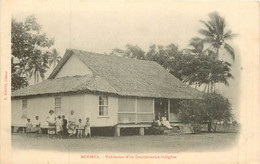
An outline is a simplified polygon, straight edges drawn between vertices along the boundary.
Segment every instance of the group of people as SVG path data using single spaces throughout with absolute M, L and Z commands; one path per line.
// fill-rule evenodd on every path
M 48 116 L 46 120 L 48 124 L 48 138 L 56 136 L 61 138 L 63 136 L 67 136 L 71 137 L 77 134 L 77 138 L 83 138 L 88 136 L 91 137 L 90 120 L 88 116 L 84 122 L 82 122 L 82 119 L 77 119 L 75 115 L 73 110 L 71 110 L 67 120 L 63 114 L 62 118 L 61 116 L 56 116 L 54 111 L 50 110 Z M 27 123 L 26 128 L 27 135 L 33 132 L 40 134 L 41 132 L 41 124 L 39 121 L 39 116 L 35 116 L 35 123 L 31 123 L 31 119 L 27 119 Z
M 41 132 L 41 124 L 39 120 L 39 116 L 35 116 L 35 121 L 34 119 L 31 123 L 31 119 L 27 118 L 26 131 L 27 137 L 32 133 L 36 133 L 37 135 L 37 139 L 38 137 Z
M 165 128 L 169 129 L 173 129 L 173 128 L 170 124 L 170 123 L 167 119 L 166 114 L 165 114 L 161 117 L 160 113 L 158 113 L 157 120 L 154 119 L 152 123 L 152 129 L 151 129 L 153 134 L 163 134 L 163 132 Z
M 153 126 L 163 127 L 161 126 L 168 128 L 168 129 L 172 129 L 173 128 L 170 124 L 170 123 L 167 119 L 166 114 L 164 114 L 161 118 L 161 114 L 159 112 L 158 114 L 158 118 L 155 122 L 155 120 L 153 120 Z

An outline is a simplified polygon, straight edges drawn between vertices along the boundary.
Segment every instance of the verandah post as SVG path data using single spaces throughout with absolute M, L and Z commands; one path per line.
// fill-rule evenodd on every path
M 170 99 L 168 99 L 168 120 L 170 123 Z
M 115 134 L 113 134 L 117 137 L 121 136 L 120 135 L 120 127 L 117 127 L 116 125 L 115 130 Z
M 144 127 L 141 127 L 139 130 L 139 135 L 144 136 Z

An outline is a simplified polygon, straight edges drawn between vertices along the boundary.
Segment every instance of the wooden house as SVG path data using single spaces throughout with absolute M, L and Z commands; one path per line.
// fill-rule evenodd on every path
M 50 109 L 53 109 L 57 115 L 69 115 L 70 110 L 74 110 L 76 117 L 84 120 L 90 116 L 91 127 L 116 127 L 116 135 L 120 135 L 120 128 L 127 127 L 135 127 L 140 128 L 140 134 L 144 134 L 144 127 L 150 127 L 153 119 L 157 119 L 158 113 L 165 114 L 168 119 L 172 124 L 179 123 L 176 114 L 178 110 L 174 102 L 179 99 L 196 99 L 200 97 L 201 93 L 197 90 L 183 83 L 155 62 L 120 57 L 93 53 L 72 49 L 66 51 L 64 56 L 49 77 L 49 78 L 42 82 L 16 91 L 12 93 L 11 107 L 12 109 L 12 127 L 25 127 L 27 117 L 32 119 L 38 114 L 43 128 L 47 126 L 46 118 Z

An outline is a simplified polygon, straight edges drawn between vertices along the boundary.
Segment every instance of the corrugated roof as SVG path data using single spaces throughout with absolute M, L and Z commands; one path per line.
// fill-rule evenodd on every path
M 201 94 L 199 91 L 183 83 L 158 64 L 154 62 L 120 57 L 93 53 L 73 49 L 71 50 L 67 50 L 63 58 L 47 80 L 43 82 L 17 91 L 12 94 L 13 97 L 18 96 L 24 96 L 42 94 L 65 92 L 69 92 L 87 90 L 111 93 L 123 96 L 153 97 L 164 98 L 173 98 L 188 99 L 199 98 Z M 93 76 L 81 76 L 61 78 L 55 78 L 58 72 L 70 57 L 71 55 L 75 55 L 91 69 L 93 73 Z

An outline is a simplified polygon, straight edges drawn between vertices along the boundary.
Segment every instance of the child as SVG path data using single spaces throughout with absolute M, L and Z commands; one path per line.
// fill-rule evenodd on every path
M 85 136 L 86 138 L 89 134 L 90 139 L 91 137 L 91 132 L 90 125 L 90 121 L 89 117 L 86 118 L 85 131 Z
M 37 140 L 39 136 L 40 133 L 41 135 L 41 124 L 39 120 L 39 116 L 35 116 L 34 127 L 35 125 L 35 131 L 37 135 Z
M 57 137 L 60 137 L 60 139 L 62 134 L 63 128 L 62 127 L 63 123 L 63 119 L 62 121 L 61 116 L 56 117 L 58 118 L 56 124 L 56 131 Z
M 62 126 L 63 130 L 63 134 L 64 136 L 67 135 L 68 131 L 67 133 L 68 129 L 67 131 L 67 119 L 65 119 L 65 115 L 62 115 L 62 119 L 63 123 Z
M 78 131 L 77 136 L 77 138 L 81 138 L 82 139 L 83 134 L 84 126 L 81 119 L 80 118 L 77 126 Z
M 33 125 L 30 121 L 29 117 L 27 120 L 26 129 L 27 138 L 29 136 L 32 131 Z

